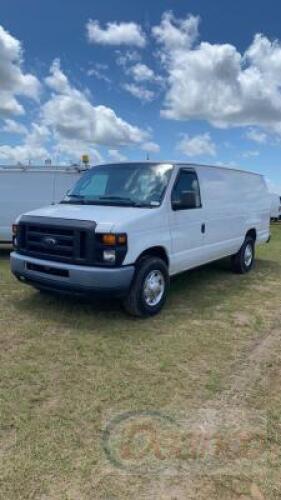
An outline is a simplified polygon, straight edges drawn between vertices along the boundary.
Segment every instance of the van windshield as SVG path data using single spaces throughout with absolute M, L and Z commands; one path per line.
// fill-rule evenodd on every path
M 79 204 L 91 204 L 121 206 L 129 206 L 154 208 L 160 205 L 165 193 L 173 167 L 171 164 L 165 164 L 126 163 L 122 164 L 114 164 L 99 166 L 93 168 L 84 174 L 71 191 L 68 192 L 62 203 Z

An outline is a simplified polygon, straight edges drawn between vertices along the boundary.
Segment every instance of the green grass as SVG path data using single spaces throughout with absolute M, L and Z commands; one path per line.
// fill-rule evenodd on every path
M 216 263 L 174 278 L 166 308 L 159 316 L 148 320 L 137 320 L 126 316 L 117 302 L 94 302 L 41 295 L 32 289 L 21 285 L 14 280 L 9 271 L 8 253 L 3 251 L 0 258 L 0 498 L 13 500 L 26 498 L 55 499 L 207 498 L 277 498 L 280 493 L 281 367 L 280 342 L 275 342 L 273 351 L 264 349 L 264 340 L 280 330 L 281 265 L 281 226 L 275 225 L 271 244 L 258 248 L 256 269 L 247 276 L 236 276 L 229 271 L 228 262 Z M 174 420 L 171 428 L 152 415 L 133 417 L 133 421 L 145 442 L 130 442 L 134 450 L 145 449 L 151 430 L 156 426 L 158 444 L 163 452 L 167 443 L 187 438 L 182 421 L 203 411 L 216 412 L 217 425 L 221 429 L 220 416 L 227 415 L 226 421 L 236 417 L 238 407 L 256 416 L 266 415 L 267 432 L 262 436 L 263 448 L 254 464 L 249 454 L 252 450 L 242 448 L 229 459 L 229 450 L 224 448 L 215 464 L 198 460 L 188 462 L 189 452 L 176 457 L 170 450 L 165 459 L 158 457 L 155 443 L 145 454 L 150 466 L 142 469 L 137 451 L 134 463 L 127 458 L 126 467 L 122 469 L 109 460 L 104 448 L 104 430 L 112 418 L 127 412 L 158 412 Z M 124 421 L 122 433 L 113 428 L 112 451 L 121 438 L 121 449 L 130 426 Z M 246 423 L 239 423 L 241 432 L 246 432 Z

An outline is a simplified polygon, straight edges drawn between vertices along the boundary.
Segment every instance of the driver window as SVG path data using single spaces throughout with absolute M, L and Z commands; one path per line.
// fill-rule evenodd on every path
M 189 193 L 193 193 L 195 195 L 196 203 L 196 208 L 201 207 L 201 201 L 199 185 L 198 179 L 195 173 L 182 170 L 179 175 L 175 183 L 172 193 L 172 197 L 171 199 L 172 203 L 180 203 L 182 196 Z

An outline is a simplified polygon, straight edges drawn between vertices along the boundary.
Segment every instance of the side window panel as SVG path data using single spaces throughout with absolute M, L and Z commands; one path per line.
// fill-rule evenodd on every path
M 173 207 L 178 207 L 182 209 L 200 208 L 201 206 L 200 188 L 199 183 L 197 176 L 194 172 L 190 172 L 183 170 L 179 174 L 178 179 L 177 177 L 172 193 L 171 199 Z M 190 206 L 184 206 L 184 200 L 194 200 L 194 203 L 190 203 Z

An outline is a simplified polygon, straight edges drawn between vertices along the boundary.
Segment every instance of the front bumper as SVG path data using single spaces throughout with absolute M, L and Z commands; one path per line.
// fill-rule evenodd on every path
M 135 270 L 134 266 L 125 266 L 117 268 L 108 268 L 71 265 L 33 258 L 22 255 L 16 252 L 12 252 L 10 258 L 12 272 L 21 282 L 34 286 L 35 288 L 64 293 L 84 295 L 107 293 L 118 296 L 126 295 L 130 287 Z

